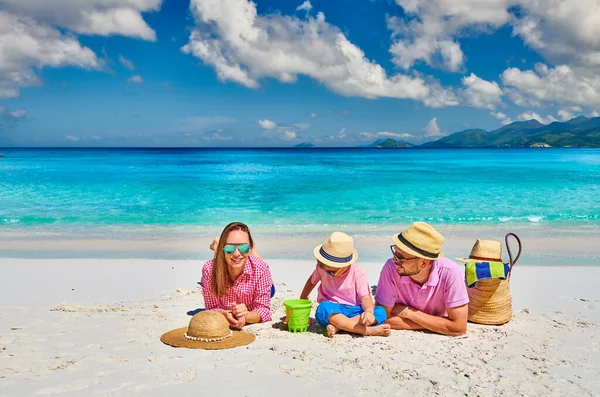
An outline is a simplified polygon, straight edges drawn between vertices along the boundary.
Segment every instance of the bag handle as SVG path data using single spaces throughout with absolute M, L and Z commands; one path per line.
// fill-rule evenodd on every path
M 513 233 L 508 233 L 505 237 L 505 243 L 509 257 L 510 270 L 507 278 L 510 279 L 510 276 L 512 273 L 513 266 L 516 264 L 522 252 L 522 245 L 521 241 L 517 235 Z M 515 238 L 518 244 L 518 252 L 515 258 L 513 259 L 509 244 L 509 239 L 508 241 L 509 236 L 511 236 Z

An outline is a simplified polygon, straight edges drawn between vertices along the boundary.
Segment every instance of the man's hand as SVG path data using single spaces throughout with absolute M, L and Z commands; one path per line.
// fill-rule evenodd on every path
M 366 326 L 370 326 L 374 324 L 375 324 L 376 320 L 373 312 L 370 311 L 366 311 L 362 313 L 361 314 L 359 318 L 359 323 Z
M 248 313 L 248 310 L 245 304 L 235 304 L 235 302 L 232 311 L 232 313 L 235 318 L 239 319 L 242 317 L 246 317 Z
M 413 312 L 417 311 L 416 309 L 400 304 L 396 304 L 393 308 L 391 312 L 392 317 L 393 316 L 397 316 L 401 318 L 408 318 L 411 312 Z

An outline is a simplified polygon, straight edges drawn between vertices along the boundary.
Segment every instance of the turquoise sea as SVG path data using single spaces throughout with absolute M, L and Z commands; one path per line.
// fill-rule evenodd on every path
M 73 236 L 150 235 L 167 231 L 185 235 L 204 231 L 211 235 L 233 219 L 247 222 L 253 230 L 291 236 L 297 233 L 322 233 L 338 228 L 367 231 L 399 228 L 419 219 L 444 227 L 484 225 L 514 227 L 542 224 L 545 228 L 600 227 L 600 150 L 595 149 L 200 149 L 0 149 L 4 157 L 0 159 L 0 234 L 7 236 L 28 236 L 49 232 Z

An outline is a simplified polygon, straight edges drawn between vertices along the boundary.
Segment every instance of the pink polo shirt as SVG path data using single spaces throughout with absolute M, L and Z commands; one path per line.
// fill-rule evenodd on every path
M 365 272 L 354 264 L 353 264 L 345 275 L 341 276 L 340 275 L 333 277 L 317 265 L 311 276 L 311 282 L 314 286 L 320 281 L 317 300 L 319 303 L 323 301 L 329 301 L 341 304 L 352 305 L 361 305 L 361 299 L 363 296 L 370 295 L 370 289 Z
M 232 310 L 234 303 L 244 303 L 249 311 L 255 311 L 261 316 L 261 322 L 271 321 L 270 296 L 272 281 L 270 270 L 268 264 L 261 259 L 252 256 L 248 256 L 243 272 L 236 280 L 233 285 L 227 289 L 226 295 L 219 297 L 212 293 L 211 288 L 211 278 L 212 274 L 213 260 L 208 261 L 203 265 L 201 282 L 205 306 L 206 310 Z
M 386 262 L 381 271 L 379 282 L 376 290 L 375 299 L 380 305 L 392 307 L 397 303 L 405 305 L 435 316 L 447 316 L 446 309 L 461 306 L 469 302 L 464 276 L 464 270 L 447 258 L 441 258 L 433 262 L 432 268 L 429 278 L 422 287 L 407 276 L 400 276 L 391 258 Z

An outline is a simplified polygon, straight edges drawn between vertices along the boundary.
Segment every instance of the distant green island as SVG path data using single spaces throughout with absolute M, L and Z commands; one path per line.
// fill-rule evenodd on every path
M 555 122 L 545 125 L 535 120 L 514 122 L 492 131 L 488 131 L 481 129 L 469 129 L 453 133 L 438 140 L 420 144 L 412 144 L 402 140 L 388 139 L 379 139 L 370 144 L 360 146 L 362 147 L 379 148 L 490 148 L 494 147 L 523 148 L 573 147 L 582 148 L 600 148 L 600 117 L 590 118 L 581 116 L 564 122 Z M 307 148 L 314 147 L 312 143 L 303 143 L 293 146 Z
M 307 143 L 302 143 L 294 145 L 293 147 L 296 148 L 311 148 L 315 147 L 315 145 L 309 142 L 305 142 Z
M 454 133 L 435 141 L 426 143 L 419 146 L 436 148 L 453 147 L 600 147 L 600 117 L 592 118 L 581 116 L 565 122 L 556 122 L 546 125 L 534 120 L 515 122 L 489 132 L 482 129 L 470 129 Z

